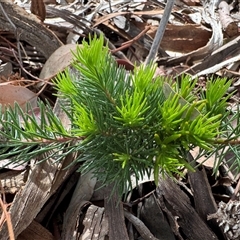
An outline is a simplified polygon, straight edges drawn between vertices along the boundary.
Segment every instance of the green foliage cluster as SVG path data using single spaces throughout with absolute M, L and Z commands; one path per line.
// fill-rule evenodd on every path
M 0 123 L 2 127 L 0 134 L 3 138 L 0 159 L 11 157 L 16 160 L 26 160 L 45 152 L 59 160 L 71 152 L 78 152 L 79 156 L 75 161 L 82 161 L 81 172 L 92 171 L 104 185 L 112 183 L 122 193 L 132 186 L 131 176 L 135 175 L 136 182 L 146 174 L 150 176 L 153 170 L 156 184 L 159 173 L 171 175 L 182 174 L 183 167 L 195 171 L 186 158 L 187 152 L 196 146 L 207 151 L 214 151 L 216 138 L 223 135 L 224 131 L 222 127 L 226 109 L 226 104 L 229 96 L 225 96 L 231 83 L 225 79 L 209 80 L 206 91 L 196 90 L 197 80 L 193 81 L 187 76 L 183 76 L 177 83 L 155 75 L 157 66 L 153 64 L 137 67 L 131 73 L 119 66 L 104 43 L 103 35 L 98 40 L 95 36 L 88 42 L 84 41 L 77 49 L 72 66 L 75 73 L 70 69 L 58 75 L 55 81 L 55 85 L 58 92 L 58 97 L 67 99 L 68 104 L 62 106 L 70 118 L 72 124 L 70 130 L 66 130 L 48 105 L 40 104 L 41 115 L 40 120 L 30 114 L 24 114 L 18 106 L 5 112 L 1 117 Z M 75 145 L 69 144 L 74 141 Z
M 142 178 L 144 174 L 150 175 L 153 169 L 156 183 L 160 171 L 169 175 L 180 174 L 183 167 L 194 170 L 186 160 L 186 152 L 195 146 L 208 150 L 212 148 L 214 139 L 220 134 L 219 130 L 222 116 L 225 110 L 227 98 L 222 98 L 231 84 L 224 79 L 216 81 L 210 81 L 205 94 L 198 97 L 192 93 L 196 86 L 197 82 L 184 75 L 180 82 L 180 86 L 176 83 L 167 83 L 165 78 L 155 77 L 156 65 L 142 66 L 129 73 L 125 69 L 118 66 L 115 60 L 103 43 L 103 38 L 98 39 L 94 38 L 89 43 L 84 42 L 82 47 L 78 47 L 73 66 L 80 73 L 74 79 L 69 71 L 59 75 L 56 81 L 56 86 L 63 97 L 70 99 L 73 123 L 72 130 L 73 134 L 85 138 L 81 144 L 82 157 L 85 161 L 82 168 L 83 171 L 92 171 L 105 183 L 114 182 L 122 191 L 126 190 L 126 183 L 131 184 L 131 175 L 135 175 L 137 180 Z

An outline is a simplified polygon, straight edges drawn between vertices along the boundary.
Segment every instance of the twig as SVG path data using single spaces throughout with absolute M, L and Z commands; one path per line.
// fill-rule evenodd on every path
M 129 47 L 141 37 L 152 27 L 148 26 L 145 28 L 145 29 L 132 39 L 122 44 L 122 46 L 113 50 L 111 50 L 111 53 L 115 53 Z
M 130 207 L 134 207 L 133 206 L 138 204 L 148 197 L 153 194 L 156 190 L 154 188 L 154 190 L 148 193 L 142 197 L 139 198 L 132 202 L 128 203 L 124 203 L 123 202 L 124 206 Z
M 217 144 L 228 145 L 226 144 L 233 145 L 240 145 L 240 139 L 232 139 L 222 138 L 218 138 L 220 139 L 216 139 L 212 142 L 215 144 Z
M 12 48 L 12 51 L 13 55 L 20 66 L 21 69 L 28 75 L 34 79 L 38 80 L 39 81 L 45 82 L 47 80 L 41 79 L 33 75 L 24 68 L 22 64 L 17 57 L 14 50 Z
M 2 36 L 0 36 L 0 40 L 1 39 L 7 43 L 7 44 L 13 48 L 16 48 L 17 50 L 17 46 L 4 37 Z M 10 53 L 11 49 L 10 51 L 7 47 L 6 50 L 8 50 Z M 2 46 L 1 49 L 3 48 Z
M 21 42 L 20 41 L 20 37 L 21 33 L 14 23 L 12 21 L 8 16 L 8 15 L 4 9 L 1 3 L 0 4 L 0 8 L 3 14 L 9 23 L 10 23 L 14 30 L 16 39 L 17 41 L 17 46 L 19 58 L 19 59 L 22 64 L 22 59 L 21 55 L 20 46 L 22 46 Z
M 44 82 L 44 84 L 40 91 L 36 94 L 39 96 L 43 91 L 47 85 L 48 84 L 52 85 L 54 84 L 50 83 L 50 81 L 54 76 L 54 75 L 50 77 L 47 79 L 43 79 L 37 78 L 37 77 L 33 75 L 24 68 L 22 64 L 17 57 L 14 51 L 14 50 L 12 51 L 15 58 L 19 64 L 21 69 L 27 74 L 33 78 L 41 82 Z
M 112 7 L 111 0 L 107 0 L 109 1 L 109 8 L 111 13 L 113 13 Z
M 164 11 L 163 17 L 162 17 L 158 28 L 152 44 L 149 54 L 145 61 L 146 66 L 147 65 L 152 61 L 153 61 L 156 56 L 157 53 L 162 39 L 165 31 L 166 27 L 168 21 L 174 4 L 174 0 L 168 0 Z
M 144 240 L 159 240 L 159 239 L 153 236 L 153 235 L 145 225 L 140 219 L 136 217 L 132 214 L 130 212 L 124 211 L 124 215 L 134 226 L 138 232 Z
M 1 194 L 0 201 L 0 205 L 2 209 L 4 216 L 5 214 L 5 218 L 7 225 L 8 229 L 9 237 L 10 240 L 15 240 L 13 228 L 11 220 L 11 218 L 10 214 L 7 210 L 7 207 L 11 204 L 6 204 L 5 199 L 5 195 L 1 182 L 0 183 Z M 1 217 L 1 220 L 5 219 Z
M 9 205 L 4 204 L 1 198 L 0 199 L 0 206 L 1 206 L 6 219 L 8 229 L 9 237 L 10 240 L 15 240 L 13 229 L 12 223 L 11 220 L 10 214 L 6 209 L 6 207 Z
M 93 29 L 94 33 L 99 37 L 102 34 L 104 36 L 104 40 L 106 44 L 107 44 L 110 50 L 114 50 L 116 49 L 114 45 L 111 43 L 109 39 L 107 39 L 104 33 L 98 29 L 94 28 L 96 29 Z M 120 51 L 119 51 L 115 53 L 116 56 L 121 59 L 124 59 L 129 62 L 131 61 Z

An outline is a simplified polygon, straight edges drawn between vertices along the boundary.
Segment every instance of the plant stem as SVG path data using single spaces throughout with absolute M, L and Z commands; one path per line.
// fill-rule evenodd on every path
M 228 144 L 233 146 L 236 145 L 240 145 L 240 140 L 239 138 L 235 139 L 219 138 L 214 140 L 214 144 L 224 145 L 228 145 Z

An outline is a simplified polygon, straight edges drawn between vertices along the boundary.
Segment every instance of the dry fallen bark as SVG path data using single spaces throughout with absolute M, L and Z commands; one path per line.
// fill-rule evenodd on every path
M 27 229 L 22 232 L 16 240 L 32 240 L 30 239 L 39 240 L 54 240 L 54 238 L 52 234 L 49 231 L 36 221 L 34 220 L 28 227 Z
M 126 229 L 124 217 L 124 212 L 122 203 L 119 196 L 117 192 L 113 190 L 113 185 L 108 185 L 107 188 L 106 195 L 104 199 L 105 215 L 107 219 L 109 227 L 109 240 L 113 240 L 120 239 L 129 240 L 129 237 Z M 113 193 L 111 192 L 114 191 Z
M 16 39 L 24 40 L 33 46 L 47 58 L 58 48 L 62 45 L 62 43 L 53 32 L 46 28 L 42 22 L 34 15 L 27 12 L 22 8 L 15 4 L 13 4 L 11 0 L 0 0 L 0 26 L 1 30 L 10 31 L 16 34 Z
M 34 167 L 23 190 L 18 192 L 15 197 L 10 209 L 11 216 L 14 232 L 16 237 L 24 230 L 26 229 L 40 211 L 43 206 L 51 195 L 52 189 L 56 180 L 58 173 L 58 166 L 52 160 L 48 160 Z M 8 232 L 5 226 L 4 226 L 0 233 L 0 239 L 8 239 Z M 58 182 L 59 184 L 62 182 Z
M 46 16 L 46 8 L 44 3 L 43 0 L 31 0 L 31 8 L 30 6 L 31 13 L 32 13 L 37 16 L 38 16 L 38 18 L 42 21 L 44 21 Z
M 187 72 L 191 74 L 191 73 L 196 74 L 196 72 L 199 73 L 200 71 L 204 71 L 207 69 L 212 67 L 213 66 L 217 65 L 226 59 L 229 59 L 233 57 L 238 55 L 240 51 L 240 37 L 238 37 L 225 44 L 221 47 L 215 51 L 209 56 L 200 63 L 194 66 L 188 71 Z
M 85 227 L 82 234 L 80 238 L 80 240 L 84 240 L 88 239 L 95 240 L 103 240 L 107 238 L 108 232 L 108 223 L 105 217 L 104 208 L 96 207 L 98 206 L 91 205 L 88 209 L 85 217 L 83 221 L 83 224 Z M 67 237 L 63 239 L 71 239 Z
M 169 179 L 170 178 L 163 180 L 160 176 L 159 181 L 159 185 L 156 190 L 159 199 L 165 199 L 159 202 L 166 204 L 160 207 L 163 209 L 166 208 L 171 212 L 173 219 L 171 220 L 176 222 L 174 223 L 181 228 L 181 232 L 185 235 L 187 239 L 192 240 L 211 240 L 218 239 L 216 235 L 213 233 L 199 216 L 191 205 L 190 199 L 187 196 L 177 185 L 173 180 Z

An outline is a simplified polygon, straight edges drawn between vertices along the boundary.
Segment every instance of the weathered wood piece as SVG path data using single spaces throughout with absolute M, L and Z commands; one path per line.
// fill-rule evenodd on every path
M 44 240 L 54 240 L 54 238 L 52 234 L 45 228 L 42 225 L 35 221 L 33 221 L 19 236 L 17 239 L 18 240 Z
M 27 12 L 19 6 L 15 4 L 10 0 L 0 0 L 0 27 L 2 30 L 9 31 L 15 33 L 16 37 L 27 42 L 33 46 L 47 58 L 58 48 L 63 44 L 57 37 L 53 32 L 46 28 L 42 22 L 34 15 Z
M 157 188 L 157 193 L 158 197 L 164 200 L 159 202 L 165 203 L 165 206 L 161 206 L 161 208 L 167 208 L 171 213 L 174 219 L 173 219 L 180 228 L 183 233 L 187 239 L 192 240 L 211 240 L 218 239 L 216 235 L 213 233 L 199 216 L 191 205 L 190 201 L 186 194 L 170 179 L 168 178 L 164 180 L 159 177 L 159 185 Z
M 208 73 L 213 73 L 213 70 L 209 71 L 208 70 L 216 65 L 216 68 L 214 68 L 217 72 L 220 68 L 220 65 L 218 68 L 218 64 L 220 64 L 226 59 L 234 58 L 234 57 L 239 55 L 240 49 L 240 37 L 237 37 L 216 50 L 211 55 L 206 58 L 200 63 L 198 63 L 191 68 L 191 69 L 186 72 L 190 73 L 194 73 L 194 74 L 196 75 L 192 78 L 202 75 L 204 72 L 208 71 Z M 196 72 L 198 73 L 196 74 L 195 74 Z
M 11 170 L 9 171 L 0 173 L 0 179 L 2 188 L 3 187 L 5 194 L 7 193 L 14 194 L 22 188 L 23 188 L 25 184 L 24 177 L 25 173 L 26 175 L 26 171 L 15 171 Z
M 105 217 L 104 210 L 104 208 L 96 207 L 98 206 L 91 205 L 88 209 L 84 219 L 83 221 L 83 225 L 85 226 L 83 233 L 80 238 L 80 240 L 89 240 L 87 239 L 96 240 L 105 240 L 107 235 L 108 235 L 108 222 Z
M 222 25 L 222 27 L 224 31 L 229 38 L 231 38 L 238 35 L 238 25 L 236 21 L 232 18 L 230 14 L 231 8 L 231 6 L 225 1 L 220 1 L 218 8 L 219 17 Z
M 121 199 L 116 191 L 112 193 L 113 189 L 112 185 L 107 186 L 107 192 L 105 197 L 104 200 L 104 204 L 106 217 L 109 225 L 109 240 L 113 240 L 120 239 L 128 240 L 129 238 L 126 228 L 125 223 L 123 206 L 121 200 L 120 202 Z

